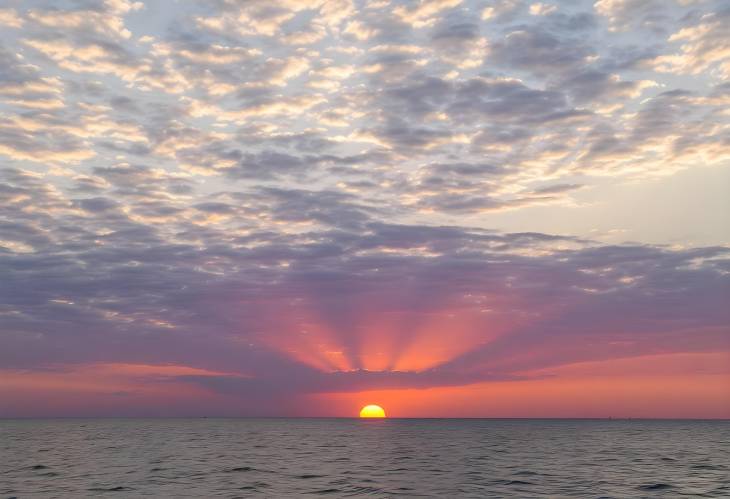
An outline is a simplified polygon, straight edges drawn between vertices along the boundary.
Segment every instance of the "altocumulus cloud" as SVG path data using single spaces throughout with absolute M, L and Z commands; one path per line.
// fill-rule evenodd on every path
M 182 381 L 215 391 L 263 399 L 291 394 L 463 385 L 485 381 L 526 379 L 529 372 L 579 362 L 661 354 L 728 350 L 729 247 L 668 246 L 638 242 L 610 245 L 587 233 L 567 235 L 489 230 L 489 214 L 555 206 L 581 207 L 578 195 L 607 180 L 636 182 L 706 166 L 726 167 L 730 154 L 727 111 L 730 40 L 722 1 L 635 2 L 629 1 L 546 2 L 443 0 L 399 1 L 241 1 L 189 2 L 182 8 L 122 0 L 99 2 L 13 2 L 0 12 L 0 365 L 5 369 L 34 370 L 95 363 L 172 364 L 201 369 L 148 382 Z

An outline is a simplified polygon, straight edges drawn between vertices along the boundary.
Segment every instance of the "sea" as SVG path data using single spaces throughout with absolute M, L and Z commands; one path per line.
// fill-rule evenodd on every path
M 353 497 L 516 498 L 615 498 L 730 497 L 730 421 L 614 420 L 381 419 L 199 419 L 98 419 L 0 420 L 0 498 L 225 498 Z

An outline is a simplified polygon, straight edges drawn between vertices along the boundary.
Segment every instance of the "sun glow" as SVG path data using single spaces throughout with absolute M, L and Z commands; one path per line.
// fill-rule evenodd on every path
M 359 414 L 360 418 L 385 418 L 386 416 L 385 412 L 383 408 L 377 405 L 367 405 L 361 409 Z

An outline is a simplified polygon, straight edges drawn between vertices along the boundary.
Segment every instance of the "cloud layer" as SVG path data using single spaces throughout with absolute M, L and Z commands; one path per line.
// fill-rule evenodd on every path
M 637 183 L 707 167 L 728 168 L 730 40 L 725 28 L 730 12 L 718 1 L 638 2 L 634 1 L 554 2 L 423 0 L 419 2 L 371 1 L 192 2 L 179 11 L 165 5 L 111 0 L 104 2 L 22 2 L 0 9 L 0 363 L 7 373 L 75 372 L 95 366 L 173 366 L 163 373 L 145 368 L 134 375 L 146 385 L 185 387 L 273 404 L 294 396 L 390 389 L 418 389 L 541 379 L 569 365 L 655 355 L 723 354 L 729 352 L 730 247 L 661 244 L 644 241 L 609 244 L 590 233 L 556 234 L 489 229 L 491 214 L 560 206 L 580 210 L 591 190 L 611 182 Z

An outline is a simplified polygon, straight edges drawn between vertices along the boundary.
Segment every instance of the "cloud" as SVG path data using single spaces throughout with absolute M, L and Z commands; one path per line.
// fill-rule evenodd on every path
M 420 28 L 431 25 L 436 22 L 437 15 L 447 9 L 451 9 L 460 5 L 463 0 L 421 0 L 409 8 L 404 6 L 399 6 L 394 9 L 393 13 L 403 21 L 411 25 L 416 28 Z
M 608 73 L 598 70 L 586 70 L 561 81 L 558 86 L 568 91 L 577 104 L 586 105 L 593 105 L 597 108 L 610 110 L 622 107 L 626 99 L 633 99 L 641 96 L 644 90 L 658 86 L 656 82 L 651 80 L 623 81 L 618 75 Z
M 0 75 L 0 94 L 7 99 L 17 99 L 12 101 L 5 101 L 14 104 L 19 104 L 25 107 L 32 107 L 32 101 L 46 102 L 55 99 L 63 106 L 62 102 L 59 97 L 63 89 L 62 81 L 55 77 L 44 77 L 37 67 L 24 61 L 23 58 L 13 53 L 5 47 L 0 45 L 0 57 L 3 69 Z
M 5 8 L 0 9 L 0 24 L 12 28 L 19 28 L 23 26 L 24 20 L 20 17 L 15 9 Z
M 488 51 L 488 43 L 486 38 L 480 36 L 478 25 L 467 22 L 437 26 L 431 37 L 431 45 L 437 52 L 443 61 L 462 69 L 477 67 L 481 65 Z
M 681 43 L 679 53 L 659 56 L 653 62 L 653 66 L 657 71 L 681 74 L 697 74 L 703 72 L 716 72 L 720 78 L 727 78 L 730 74 L 730 41 L 724 29 L 730 17 L 730 9 L 705 14 L 694 24 L 683 28 L 669 37 L 668 42 Z
M 531 15 L 540 16 L 548 15 L 553 13 L 558 10 L 557 6 L 549 4 L 541 3 L 535 3 L 530 5 L 529 11 Z
M 506 33 L 503 39 L 492 44 L 490 53 L 495 62 L 507 65 L 519 69 L 530 71 L 540 76 L 550 76 L 557 72 L 562 72 L 580 66 L 587 65 L 595 53 L 591 47 L 577 39 L 563 38 L 541 28 L 519 29 Z
M 728 248 L 714 243 L 723 237 L 722 200 L 711 195 L 687 207 L 687 216 L 702 221 L 690 229 L 662 210 L 660 189 L 677 189 L 677 199 L 724 177 L 729 154 L 726 11 L 719 2 L 641 2 L 630 0 L 558 2 L 427 0 L 417 2 L 219 1 L 177 6 L 112 0 L 55 5 L 35 3 L 0 10 L 0 102 L 0 365 L 15 370 L 61 369 L 73 379 L 98 369 L 109 377 L 110 392 L 134 394 L 143 386 L 208 397 L 250 396 L 271 404 L 302 394 L 455 386 L 535 379 L 574 365 L 650 356 L 727 352 Z M 635 218 L 650 221 L 627 242 L 620 241 L 631 196 L 642 201 Z M 146 372 L 140 385 L 118 379 L 101 368 Z M 718 212 L 699 213 L 711 204 Z
M 64 11 L 58 10 L 30 10 L 27 15 L 30 21 L 46 28 L 57 28 L 64 31 L 94 32 L 104 36 L 110 36 L 125 39 L 131 37 L 131 32 L 124 27 L 124 22 L 121 16 L 113 15 L 118 13 L 122 14 L 127 12 L 127 10 L 120 11 L 116 9 L 102 9 L 97 11 L 93 10 Z
M 648 26 L 654 24 L 652 17 L 660 14 L 656 14 L 662 12 L 662 7 L 666 5 L 661 2 L 641 0 L 597 0 L 594 5 L 595 12 L 606 18 L 611 30 L 624 30 L 637 24 Z
M 67 198 L 41 178 L 18 171 L 5 171 L 3 215 L 17 221 L 3 226 L 4 243 L 0 263 L 9 285 L 3 295 L 4 365 L 42 365 L 55 360 L 59 348 L 71 362 L 114 361 L 193 364 L 201 369 L 223 369 L 234 378 L 186 379 L 213 389 L 246 393 L 266 387 L 282 394 L 294 389 L 288 381 L 297 372 L 304 391 L 343 391 L 381 388 L 441 386 L 499 379 L 520 379 L 525 371 L 573 362 L 662 352 L 707 351 L 720 347 L 728 318 L 720 304 L 728 292 L 728 250 L 718 247 L 676 250 L 644 245 L 606 246 L 587 240 L 536 233 L 500 233 L 454 226 L 397 225 L 375 221 L 380 208 L 360 204 L 355 196 L 323 191 L 261 189 L 251 192 L 220 192 L 188 211 L 181 199 L 162 195 L 177 192 L 171 177 L 136 166 L 95 170 L 97 195 Z M 500 173 L 487 165 L 432 165 L 434 171 L 487 176 Z M 161 225 L 139 214 L 154 207 L 177 211 Z M 538 194 L 550 194 L 575 189 L 574 185 L 550 185 Z M 40 334 L 46 347 L 28 350 L 29 339 Z M 203 221 L 198 214 L 225 217 L 222 225 Z M 151 183 L 160 185 L 145 195 L 134 188 Z M 431 358 L 429 345 L 442 345 L 442 355 Z M 123 340 L 124 348 L 110 349 L 108 345 Z M 24 211 L 35 206 L 35 216 Z

